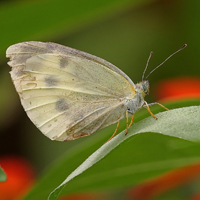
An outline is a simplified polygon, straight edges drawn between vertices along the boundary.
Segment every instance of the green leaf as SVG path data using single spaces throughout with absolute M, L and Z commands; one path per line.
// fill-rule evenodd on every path
M 199 124 L 200 118 L 200 106 L 193 106 L 189 107 L 181 108 L 164 112 L 157 114 L 159 120 L 155 121 L 151 116 L 139 122 L 130 128 L 128 135 L 125 135 L 125 130 L 123 131 L 111 140 L 103 145 L 87 159 L 74 171 L 67 177 L 65 181 L 50 194 L 49 200 L 55 200 L 65 185 L 71 180 L 89 168 L 102 159 L 109 153 L 120 144 L 129 138 L 137 134 L 147 132 L 151 132 L 160 133 L 166 135 L 180 138 L 191 141 L 200 141 L 200 122 Z M 166 163 L 161 163 L 164 164 Z
M 2 182 L 6 181 L 7 177 L 3 169 L 0 167 L 0 182 Z

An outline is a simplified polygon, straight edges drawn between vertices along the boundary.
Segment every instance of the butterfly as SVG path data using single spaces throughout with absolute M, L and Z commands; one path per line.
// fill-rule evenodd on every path
M 127 121 L 126 130 L 127 135 L 128 129 L 133 122 L 135 112 L 141 108 L 146 107 L 150 114 L 157 120 L 156 116 L 150 111 L 149 105 L 158 104 L 167 110 L 164 106 L 156 102 L 149 104 L 143 99 L 149 92 L 149 81 L 144 78 L 144 74 L 147 68 L 152 51 L 150 55 L 140 83 L 134 84 L 128 76 L 118 68 L 105 60 L 90 54 L 68 47 L 53 43 L 48 43 L 33 41 L 15 44 L 9 47 L 6 52 L 6 56 L 10 58 L 9 64 L 12 69 L 10 73 L 12 80 L 20 98 L 22 106 L 31 120 L 42 133 L 52 140 L 63 141 L 67 141 L 90 135 L 95 132 L 114 123 L 118 122 L 117 127 L 111 138 L 115 135 L 119 126 L 119 121 L 126 117 Z M 173 55 L 172 54 L 162 63 L 151 71 L 147 77 L 156 69 Z M 128 118 L 132 114 L 132 119 L 129 125 Z M 184 46 L 174 53 L 174 54 L 183 49 L 186 45 Z

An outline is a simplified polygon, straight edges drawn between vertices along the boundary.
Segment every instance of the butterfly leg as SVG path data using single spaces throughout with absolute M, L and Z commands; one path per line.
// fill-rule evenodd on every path
M 146 108 L 151 115 L 157 120 L 157 118 L 151 111 L 149 107 L 150 106 L 157 104 L 163 108 L 167 110 L 170 110 L 161 104 L 157 102 L 152 103 L 148 104 L 145 100 L 144 104 L 146 104 L 142 107 L 146 107 Z
M 155 102 L 153 103 L 148 104 L 148 106 L 151 106 L 156 104 L 167 110 L 170 110 L 161 104 L 157 102 Z M 146 107 L 146 105 L 142 106 L 145 107 Z M 147 103 L 147 102 L 146 101 L 146 103 Z
M 132 124 L 134 120 L 134 115 L 132 115 L 132 118 L 130 123 L 128 127 L 129 128 Z
M 148 105 L 148 104 L 145 100 L 144 104 L 146 104 L 142 107 L 146 107 L 146 108 L 153 118 L 154 116 L 154 119 L 158 120 L 157 119 L 157 118 L 151 111 L 149 107 L 149 105 L 153 105 L 154 103 Z
M 156 104 L 160 106 L 166 110 L 170 110 L 163 105 L 157 102 L 153 102 L 155 103 L 149 103 L 148 106 L 151 106 Z M 143 107 L 147 107 L 145 104 Z M 144 103 L 147 104 L 147 102 Z
M 115 135 L 117 132 L 119 127 L 120 121 L 118 121 L 117 126 L 114 133 L 113 134 L 109 139 L 107 142 L 111 140 Z
M 170 110 L 161 104 L 157 102 L 154 103 L 160 106 L 166 110 Z
M 128 118 L 128 111 L 126 111 L 126 115 L 127 123 L 126 121 L 127 126 L 126 127 L 126 131 L 125 135 L 127 135 L 129 127 L 131 126 L 134 120 L 134 115 L 132 115 L 132 118 L 130 123 L 129 125 Z
M 128 111 L 126 109 L 126 131 L 125 135 L 127 135 L 129 126 L 128 115 Z
M 132 124 L 134 120 L 134 115 L 133 115 L 130 123 L 129 125 L 128 118 L 128 111 L 126 111 L 126 121 L 127 119 L 126 126 L 126 131 L 125 135 L 127 135 L 128 131 L 128 129 Z M 118 121 L 117 126 L 115 131 L 108 141 L 107 142 L 111 140 L 115 135 L 117 132 L 119 127 L 120 121 Z

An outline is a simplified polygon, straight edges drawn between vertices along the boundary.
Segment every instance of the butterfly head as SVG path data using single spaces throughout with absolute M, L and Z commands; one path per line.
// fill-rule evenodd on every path
M 143 98 L 144 97 L 149 94 L 149 86 L 150 88 L 149 81 L 147 80 L 145 80 L 141 82 L 137 84 L 136 83 L 136 88 L 138 92 L 142 94 Z

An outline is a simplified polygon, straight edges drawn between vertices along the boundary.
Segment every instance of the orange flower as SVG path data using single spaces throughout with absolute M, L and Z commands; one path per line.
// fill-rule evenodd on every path
M 156 91 L 155 95 L 157 100 L 172 100 L 177 99 L 196 98 L 200 98 L 200 78 L 194 77 L 179 77 L 181 78 L 176 78 L 168 80 L 165 80 L 158 83 L 155 90 Z
M 17 157 L 10 156 L 8 157 L 0 158 L 0 165 L 2 169 L 3 169 L 7 176 L 7 180 L 5 182 L 1 182 L 0 185 L 0 199 L 3 200 L 15 200 L 19 198 L 26 193 L 32 184 L 34 180 L 35 177 L 33 167 L 25 160 L 21 158 Z
M 141 200 L 149 200 L 171 189 L 193 180 L 200 175 L 200 163 L 196 163 L 191 165 L 179 168 L 166 173 L 158 177 L 154 178 L 151 179 L 145 182 L 140 184 L 132 189 L 128 191 L 128 196 L 129 194 L 130 199 Z M 199 195 L 198 197 L 192 199 L 196 200 L 200 197 Z

